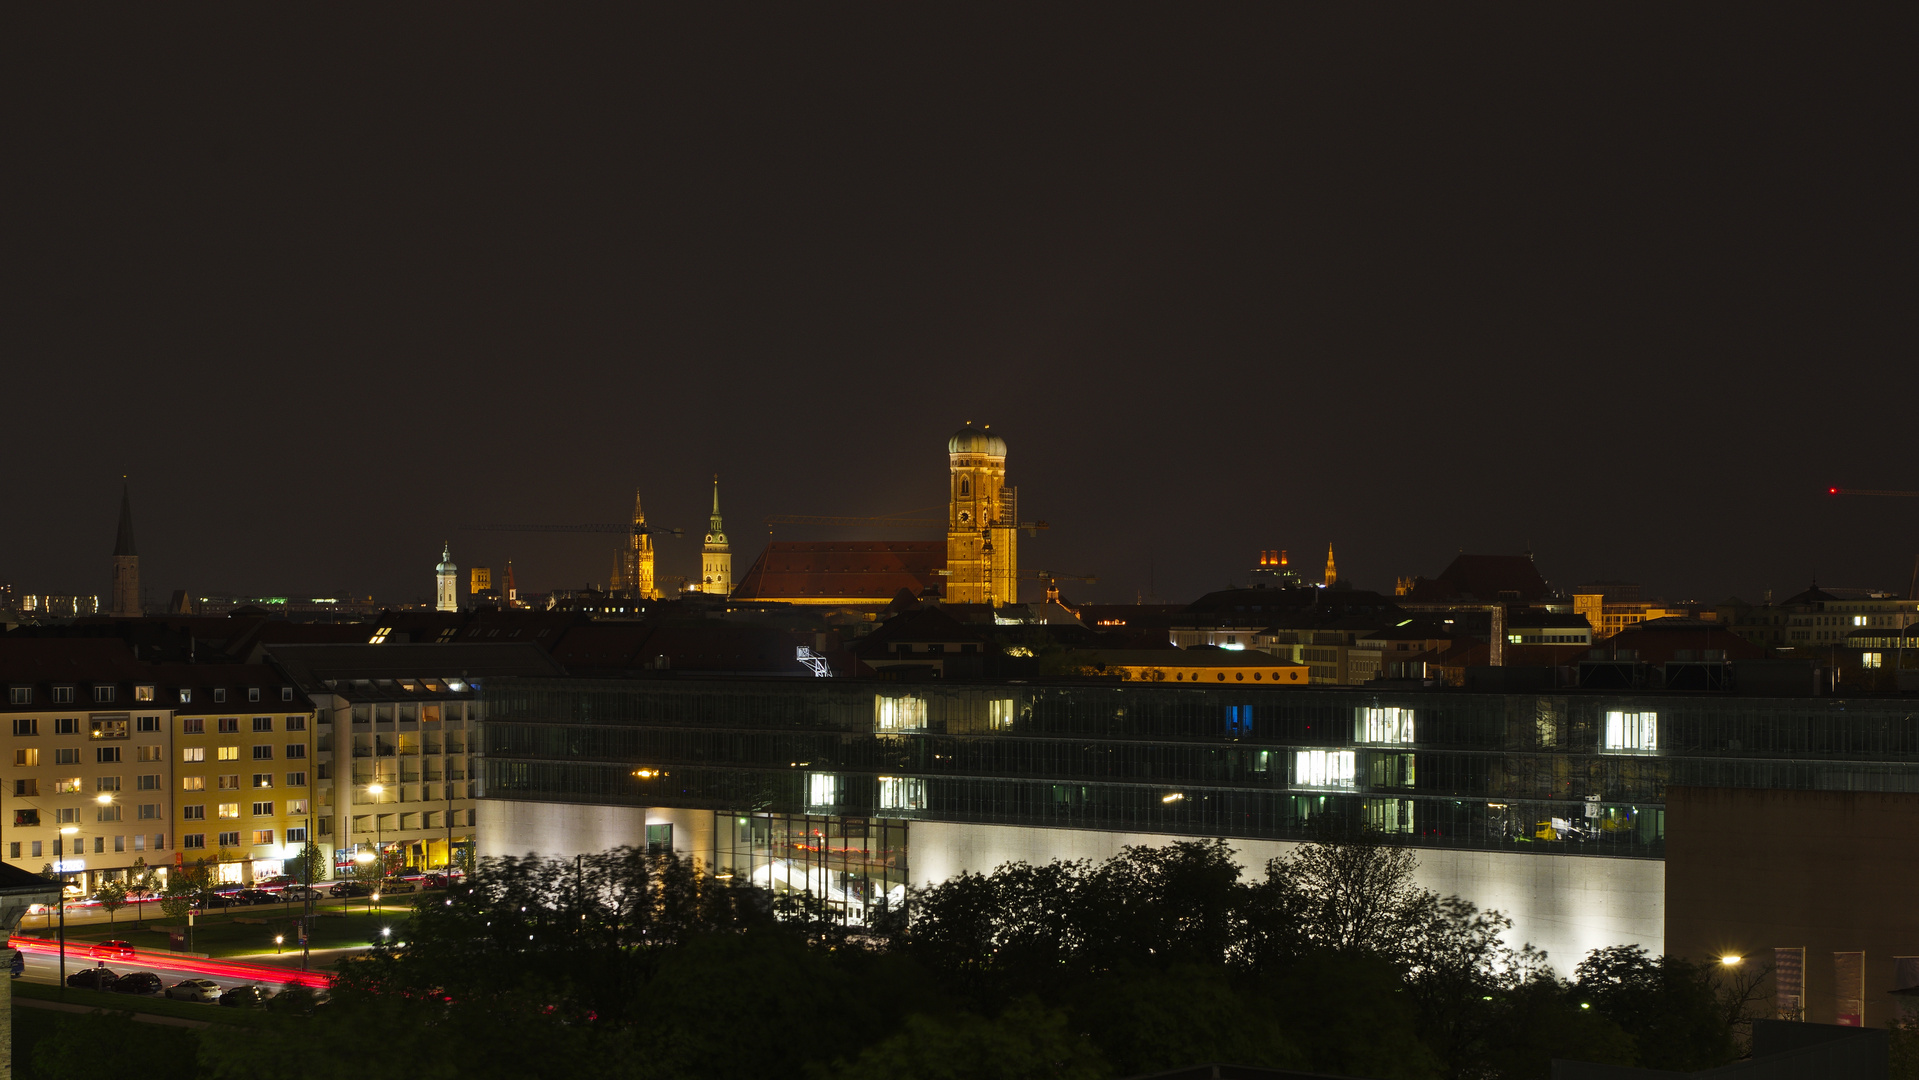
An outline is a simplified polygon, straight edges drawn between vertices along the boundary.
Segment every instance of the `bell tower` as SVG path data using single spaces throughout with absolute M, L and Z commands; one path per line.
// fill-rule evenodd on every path
M 1010 490 L 1005 487 L 1006 443 L 984 426 L 976 428 L 969 422 L 949 439 L 949 509 L 945 598 L 948 603 L 1014 604 L 1017 596 L 1016 517 Z
M 718 500 L 718 476 L 715 474 L 712 512 L 702 551 L 702 578 L 699 590 L 705 593 L 723 596 L 730 595 L 732 588 L 730 547 L 725 533 Z

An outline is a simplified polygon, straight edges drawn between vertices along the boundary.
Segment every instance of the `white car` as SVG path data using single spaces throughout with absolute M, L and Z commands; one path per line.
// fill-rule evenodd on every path
M 283 899 L 293 901 L 320 900 L 325 898 L 326 894 L 318 890 L 302 885 L 296 885 L 285 888 L 280 895 Z
M 188 979 L 167 988 L 164 995 L 168 998 L 209 1003 L 216 1003 L 223 992 L 220 985 L 208 979 Z

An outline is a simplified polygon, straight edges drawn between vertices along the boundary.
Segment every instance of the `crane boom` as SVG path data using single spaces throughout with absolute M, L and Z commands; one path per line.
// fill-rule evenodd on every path
M 762 520 L 768 525 L 874 526 L 887 527 L 944 527 L 947 523 L 944 518 L 880 517 L 853 517 L 806 515 L 769 515 Z
M 512 524 L 469 524 L 458 526 L 463 531 L 521 532 L 570 533 L 602 533 L 626 535 L 683 535 L 683 531 L 677 528 L 669 530 L 655 529 L 641 523 L 614 524 L 600 523 L 566 525 Z
M 1888 490 L 1878 489 L 1853 489 L 1834 487 L 1829 487 L 1829 494 L 1838 495 L 1853 495 L 1903 497 L 1919 497 L 1919 491 Z

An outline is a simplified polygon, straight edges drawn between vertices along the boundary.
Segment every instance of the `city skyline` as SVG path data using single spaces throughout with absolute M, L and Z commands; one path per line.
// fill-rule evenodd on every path
M 403 12 L 373 36 L 279 12 L 209 25 L 138 11 L 112 23 L 24 27 L 20 72 L 42 95 L 22 114 L 7 305 L 12 401 L 60 434 L 23 439 L 3 482 L 0 576 L 26 589 L 103 591 L 118 478 L 131 473 L 150 587 L 426 595 L 442 542 L 464 566 L 514 560 L 531 590 L 606 579 L 609 550 L 572 539 L 462 537 L 464 521 L 620 521 L 636 485 L 656 522 L 688 531 L 660 553 L 664 572 L 692 574 L 713 472 L 725 477 L 729 527 L 741 566 L 763 546 L 766 514 L 883 515 L 939 502 L 939 438 L 962 420 L 990 422 L 1014 444 L 1023 510 L 1053 525 L 1024 555 L 1029 565 L 1099 574 L 1098 598 L 1191 597 L 1241 575 L 1257 550 L 1337 548 L 1349 578 L 1377 589 L 1467 552 L 1538 552 L 1554 582 L 1616 577 L 1703 601 L 1825 584 L 1904 590 L 1919 533 L 1919 500 L 1829 499 L 1826 487 L 1916 488 L 1896 410 L 1916 386 L 1901 311 L 1912 148 L 1897 140 L 1896 33 L 1666 12 L 1656 33 L 1629 17 L 1534 13 L 1481 25 L 1439 14 L 1172 13 L 1094 23 L 1057 12 L 950 22 L 793 15 L 737 25 L 616 18 L 590 32 L 555 12 L 480 16 L 452 37 Z

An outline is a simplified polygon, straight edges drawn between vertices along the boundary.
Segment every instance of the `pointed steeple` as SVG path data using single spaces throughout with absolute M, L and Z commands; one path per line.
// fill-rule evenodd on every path
M 123 482 L 123 497 L 119 520 L 114 556 L 137 556 L 130 500 L 130 486 Z
M 719 476 L 715 473 L 713 483 L 713 494 L 712 509 L 706 543 L 710 545 L 725 545 L 727 541 L 724 532 L 724 528 L 719 506 L 719 497 L 718 490 Z
M 1329 543 L 1323 583 L 1326 586 L 1332 586 L 1337 582 L 1338 578 L 1334 556 L 1333 545 Z

